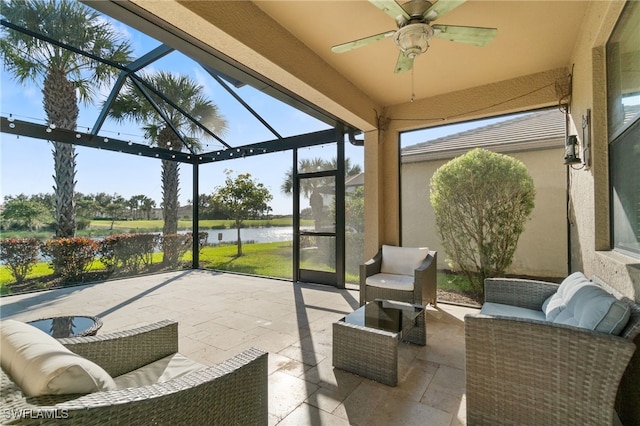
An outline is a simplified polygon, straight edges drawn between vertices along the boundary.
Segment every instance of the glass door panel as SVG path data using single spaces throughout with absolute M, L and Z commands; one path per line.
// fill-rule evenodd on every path
M 335 171 L 319 171 L 321 172 L 306 173 L 298 179 L 300 225 L 299 236 L 299 267 L 298 272 L 300 281 L 337 285 L 336 272 L 336 242 L 335 199 Z

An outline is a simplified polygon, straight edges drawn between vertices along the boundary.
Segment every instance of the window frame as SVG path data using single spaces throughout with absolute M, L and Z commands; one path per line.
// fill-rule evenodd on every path
M 608 143 L 607 147 L 609 178 L 609 217 L 610 249 L 635 258 L 640 258 L 640 243 L 638 248 L 619 246 L 627 242 L 620 238 L 620 233 L 615 224 L 621 225 L 619 212 L 622 212 L 626 221 L 630 217 L 620 205 L 618 194 L 629 192 L 628 184 L 633 185 L 640 177 L 636 176 L 629 179 L 620 178 L 616 165 L 624 164 L 616 160 L 626 158 L 625 151 L 630 150 L 632 156 L 640 129 L 640 105 L 631 104 L 629 109 L 625 108 L 624 99 L 631 97 L 640 97 L 640 87 L 633 91 L 634 81 L 626 78 L 623 72 L 625 55 L 618 50 L 619 40 L 628 41 L 634 37 L 628 37 L 627 31 L 640 27 L 640 4 L 626 4 L 605 46 L 606 66 L 607 113 L 607 129 Z M 640 241 L 640 209 L 636 211 L 635 226 L 630 229 L 631 235 L 628 243 L 632 245 L 634 237 L 636 243 Z M 631 190 L 636 204 L 640 205 L 640 189 L 635 193 L 632 186 Z M 640 169 L 631 167 L 631 171 L 640 174 Z

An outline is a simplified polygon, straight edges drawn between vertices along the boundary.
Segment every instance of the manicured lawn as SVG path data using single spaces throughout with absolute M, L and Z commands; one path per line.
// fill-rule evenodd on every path
M 10 290 L 8 284 L 9 284 L 15 281 L 8 267 L 3 265 L 0 268 L 0 295 L 7 294 L 11 291 Z M 43 278 L 51 275 L 53 271 L 49 264 L 44 262 L 42 262 L 35 265 L 27 276 L 28 279 L 32 279 Z
M 237 257 L 237 245 L 225 245 L 218 247 L 204 247 L 200 254 L 200 261 L 206 268 L 223 270 L 265 276 L 284 278 L 292 278 L 292 242 L 273 242 L 271 243 L 245 244 L 242 246 L 243 256 Z

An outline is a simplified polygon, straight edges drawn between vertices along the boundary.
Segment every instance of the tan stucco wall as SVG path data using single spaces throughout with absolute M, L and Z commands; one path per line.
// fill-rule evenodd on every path
M 572 266 L 573 270 L 583 270 L 587 276 L 598 275 L 629 297 L 640 302 L 640 271 L 638 259 L 610 250 L 609 229 L 608 139 L 607 131 L 605 45 L 624 6 L 624 1 L 590 3 L 572 58 L 574 69 L 572 109 L 571 115 L 577 128 L 579 137 L 582 142 L 581 122 L 588 108 L 592 113 L 591 138 L 592 164 L 588 170 L 571 170 L 571 240 Z
M 532 177 L 536 188 L 535 208 L 520 238 L 513 262 L 507 273 L 539 277 L 562 277 L 567 275 L 567 233 L 566 210 L 566 171 L 563 161 L 564 152 L 562 148 L 551 149 L 508 154 L 524 163 Z M 429 200 L 429 182 L 436 169 L 448 160 L 435 160 L 425 162 L 403 163 L 401 169 L 402 211 L 402 245 L 407 246 L 427 246 L 438 251 L 438 269 L 448 269 L 447 257 L 436 229 L 434 211 Z

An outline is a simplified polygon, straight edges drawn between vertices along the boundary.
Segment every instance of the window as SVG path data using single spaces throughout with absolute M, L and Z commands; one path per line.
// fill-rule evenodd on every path
M 610 181 L 611 189 L 611 232 L 612 248 L 640 258 L 640 74 L 638 69 L 640 62 L 640 2 L 628 2 L 606 46 L 607 62 L 607 79 Z

